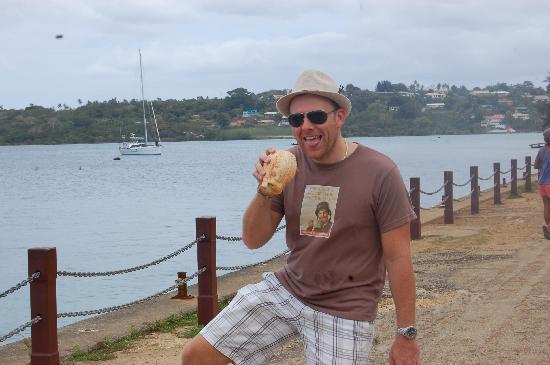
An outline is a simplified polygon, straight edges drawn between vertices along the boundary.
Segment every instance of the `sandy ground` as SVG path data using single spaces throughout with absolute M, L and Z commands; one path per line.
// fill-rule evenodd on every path
M 423 226 L 423 239 L 412 242 L 414 264 L 417 281 L 417 324 L 423 364 L 550 364 L 550 242 L 541 236 L 542 204 L 537 194 L 529 193 L 517 198 L 504 198 L 502 205 L 493 205 L 491 200 L 483 203 L 479 215 L 471 216 L 468 209 L 455 215 L 455 224 L 443 225 L 441 220 Z M 152 334 L 129 349 L 116 354 L 116 358 L 100 363 L 106 365 L 149 364 L 179 364 L 179 355 L 187 340 L 175 334 Z M 381 303 L 376 326 L 376 336 L 371 356 L 373 364 L 385 364 L 394 334 L 393 306 L 389 292 L 385 290 L 385 298 Z M 299 341 L 290 341 L 269 364 L 303 364 Z M 93 362 L 76 362 L 75 365 L 98 364 Z

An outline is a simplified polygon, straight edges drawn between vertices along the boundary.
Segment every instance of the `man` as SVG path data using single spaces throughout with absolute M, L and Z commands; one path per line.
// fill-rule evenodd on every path
M 286 221 L 286 241 L 291 252 L 285 266 L 276 273 L 265 273 L 262 282 L 242 288 L 230 304 L 188 344 L 183 353 L 183 364 L 262 364 L 292 336 L 301 336 L 306 364 L 367 364 L 372 342 L 377 306 L 381 297 L 387 270 L 396 311 L 396 334 L 389 356 L 390 365 L 421 364 L 415 328 L 415 282 L 410 253 L 410 221 L 415 218 L 406 189 L 396 165 L 387 157 L 364 146 L 346 141 L 340 132 L 351 109 L 351 102 L 343 95 L 334 80 L 320 71 L 308 70 L 300 75 L 291 93 L 278 100 L 277 109 L 287 117 L 298 146 L 290 150 L 297 158 L 298 173 L 280 195 L 270 198 L 257 192 L 245 212 L 243 219 L 243 241 L 249 249 L 259 248 L 269 241 L 284 216 Z M 326 235 L 303 233 L 311 217 L 311 211 L 320 201 L 331 205 L 332 227 Z M 269 162 L 273 149 L 269 149 L 259 157 L 253 176 L 260 182 L 265 174 L 263 165 Z
M 539 169 L 538 184 L 538 190 L 543 202 L 543 214 L 545 223 L 542 227 L 543 234 L 546 239 L 550 240 L 550 163 L 550 128 L 546 128 L 543 132 L 543 137 L 545 142 L 544 146 L 540 148 L 535 159 L 534 168 Z

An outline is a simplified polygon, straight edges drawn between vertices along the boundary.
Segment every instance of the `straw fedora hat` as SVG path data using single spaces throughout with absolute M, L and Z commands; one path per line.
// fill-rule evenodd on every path
M 317 70 L 305 70 L 298 78 L 291 92 L 278 100 L 276 104 L 277 110 L 287 117 L 290 113 L 290 104 L 293 98 L 299 95 L 308 94 L 323 96 L 335 102 L 346 111 L 346 115 L 349 115 L 352 107 L 351 102 L 348 98 L 341 93 L 341 89 L 335 81 L 329 75 Z

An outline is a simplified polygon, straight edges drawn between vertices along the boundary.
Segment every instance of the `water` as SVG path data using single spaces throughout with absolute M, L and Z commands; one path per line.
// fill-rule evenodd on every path
M 268 146 L 289 149 L 292 140 L 262 140 L 256 141 L 198 142 L 165 143 L 164 156 L 130 156 L 114 161 L 118 149 L 115 144 L 42 146 L 0 146 L 0 250 L 2 259 L 0 267 L 0 292 L 27 278 L 27 249 L 31 247 L 57 246 L 58 270 L 79 271 L 102 271 L 115 270 L 146 263 L 172 252 L 195 239 L 195 216 L 216 216 L 218 235 L 241 236 L 241 217 L 257 186 L 251 174 L 258 155 Z M 459 184 L 469 180 L 469 165 L 478 165 L 481 178 L 492 175 L 493 162 L 500 162 L 502 171 L 510 169 L 510 159 L 518 158 L 518 167 L 523 167 L 526 154 L 534 158 L 535 152 L 528 145 L 542 140 L 539 133 L 526 134 L 358 138 L 350 138 L 387 154 L 398 164 L 407 186 L 410 177 L 420 176 L 423 191 L 434 191 L 443 184 L 443 170 L 453 170 L 455 183 Z M 62 277 L 58 279 L 58 312 L 87 310 L 122 304 L 153 294 L 173 285 L 177 271 L 186 271 L 190 274 L 196 271 L 196 249 L 192 249 L 167 262 L 139 272 L 105 278 L 72 278 Z M 282 252 L 285 248 L 283 231 L 260 250 L 249 251 L 238 244 L 218 240 L 218 265 L 225 266 L 241 265 L 261 261 Z M 30 320 L 28 286 L 0 300 L 0 336 Z M 440 200 L 441 194 L 430 196 L 422 195 L 421 206 L 432 206 Z M 455 188 L 455 197 L 468 195 L 469 185 L 463 188 Z M 80 318 L 59 320 L 59 327 L 74 322 Z M 3 343 L 8 343 L 29 335 L 29 330 Z M 493 186 L 492 179 L 480 183 L 482 189 Z

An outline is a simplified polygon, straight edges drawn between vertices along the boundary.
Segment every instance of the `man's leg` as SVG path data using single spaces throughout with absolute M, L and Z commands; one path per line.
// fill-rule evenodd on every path
M 182 354 L 182 365 L 198 365 L 202 364 L 209 365 L 226 365 L 232 363 L 232 361 L 212 346 L 203 336 L 199 334 L 186 345 Z
M 543 199 L 544 209 L 544 217 L 546 226 L 548 226 L 550 223 L 550 197 L 546 196 L 543 196 L 542 199 Z
M 299 316 L 292 306 L 287 305 L 292 296 L 285 290 L 272 273 L 265 273 L 263 281 L 241 288 L 231 302 L 211 321 L 204 327 L 196 338 L 187 344 L 182 357 L 182 364 L 186 365 L 201 364 L 226 364 L 232 361 L 249 365 L 262 364 L 268 361 L 276 350 L 282 347 L 287 340 L 297 335 L 296 325 L 299 320 Z

